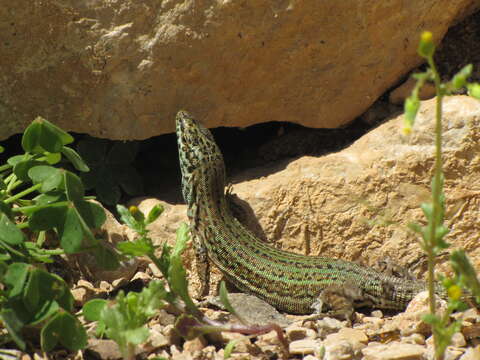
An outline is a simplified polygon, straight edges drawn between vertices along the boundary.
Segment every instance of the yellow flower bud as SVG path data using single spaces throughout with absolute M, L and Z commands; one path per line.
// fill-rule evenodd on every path
M 433 56 L 435 49 L 435 45 L 433 42 L 433 35 L 432 33 L 428 31 L 424 31 L 421 35 L 418 50 L 419 55 L 427 59 L 433 57 Z
M 133 215 L 139 211 L 138 207 L 137 207 L 133 205 L 129 207 L 129 212 Z
M 462 295 L 462 291 L 459 285 L 454 284 L 450 286 L 447 288 L 448 297 L 453 300 L 458 300 L 460 299 Z
M 421 41 L 425 43 L 427 43 L 432 42 L 433 38 L 433 34 L 429 31 L 424 31 L 421 35 Z

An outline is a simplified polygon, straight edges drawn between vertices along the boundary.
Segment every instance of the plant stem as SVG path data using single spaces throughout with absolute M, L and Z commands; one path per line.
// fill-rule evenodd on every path
M 441 80 L 434 63 L 432 55 L 427 59 L 433 75 L 436 91 L 436 111 L 435 134 L 435 154 L 434 175 L 432 187 L 432 218 L 430 223 L 429 240 L 427 245 L 428 267 L 428 281 L 429 303 L 430 313 L 435 315 L 436 309 L 434 286 L 435 278 L 434 272 L 436 245 L 437 245 L 436 230 L 442 224 L 441 213 L 442 180 L 442 103 L 444 92 L 441 86 Z M 438 338 L 435 331 L 433 331 L 434 348 L 438 349 Z M 435 351 L 435 356 L 437 360 L 441 360 L 443 356 Z
M 8 164 L 3 164 L 5 165 L 0 166 L 0 172 L 7 170 L 13 167 L 12 165 Z
M 123 358 L 126 360 L 135 360 L 135 345 L 134 345 L 131 343 L 127 343 L 126 356 Z
M 183 298 L 182 299 L 185 303 L 186 308 L 190 314 L 191 314 L 199 320 L 201 320 L 203 316 L 201 312 L 199 310 L 190 299 L 190 301 L 186 300 L 188 299 Z M 152 253 L 146 253 L 149 258 L 160 271 L 162 267 L 162 266 L 159 260 L 155 255 L 152 251 Z M 162 272 L 163 276 L 167 279 L 168 279 L 168 274 Z
M 13 177 L 17 177 L 16 176 L 13 172 L 9 174 L 4 180 L 5 184 L 6 183 L 10 182 Z
M 65 253 L 65 252 L 62 248 L 58 248 L 56 249 L 42 249 L 38 252 L 41 253 L 43 255 L 64 255 Z
M 7 249 L 10 253 L 12 253 L 21 258 L 26 259 L 27 259 L 27 256 L 21 252 L 16 250 L 15 248 L 11 246 L 7 243 L 3 241 L 0 240 L 0 244 L 3 248 Z
M 37 240 L 36 242 L 37 246 L 42 247 L 44 242 L 46 238 L 46 231 L 40 231 L 38 235 Z
M 40 182 L 39 184 L 33 185 L 33 186 L 29 188 L 24 190 L 25 191 L 20 192 L 13 196 L 5 200 L 4 203 L 11 203 L 17 200 L 30 193 L 35 191 L 40 188 L 42 184 Z

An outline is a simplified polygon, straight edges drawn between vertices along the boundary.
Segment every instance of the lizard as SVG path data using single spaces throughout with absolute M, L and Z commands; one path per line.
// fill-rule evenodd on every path
M 302 314 L 321 313 L 326 309 L 334 313 L 352 313 L 355 308 L 364 307 L 397 310 L 403 310 L 416 294 L 427 289 L 424 281 L 395 276 L 349 261 L 321 256 L 308 256 L 278 249 L 260 240 L 237 220 L 230 209 L 225 191 L 226 172 L 223 156 L 210 131 L 185 111 L 181 109 L 176 115 L 176 131 L 180 166 L 182 177 L 182 194 L 188 207 L 187 213 L 194 245 L 198 273 L 203 287 L 209 287 L 209 260 L 218 267 L 227 280 L 240 290 L 258 297 L 282 311 L 294 314 Z

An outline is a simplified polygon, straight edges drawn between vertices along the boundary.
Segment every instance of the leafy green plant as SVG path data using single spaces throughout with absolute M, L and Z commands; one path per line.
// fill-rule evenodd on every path
M 86 172 L 89 168 L 75 151 L 66 145 L 74 141 L 70 135 L 44 119 L 37 117 L 25 131 L 22 138 L 22 146 L 26 153 L 9 158 L 6 164 L 0 166 L 0 249 L 4 250 L 8 260 L 50 262 L 49 254 L 74 253 L 94 248 L 101 248 L 101 242 L 96 239 L 91 229 L 100 227 L 105 220 L 103 207 L 86 199 L 84 186 L 78 176 L 70 171 L 55 166 L 61 165 L 61 161 L 65 158 L 79 171 Z M 59 239 L 60 250 L 48 251 L 43 248 L 46 236 L 46 231 L 55 231 Z M 28 229 L 34 236 L 36 241 L 26 241 L 26 235 L 18 229 Z M 102 248 L 101 252 L 107 251 Z
M 73 310 L 73 298 L 67 285 L 63 279 L 44 270 L 40 264 L 53 262 L 53 255 L 69 254 L 92 250 L 97 257 L 112 268 L 117 266 L 115 254 L 103 246 L 102 242 L 93 235 L 92 228 L 99 228 L 105 220 L 105 214 L 102 207 L 86 198 L 83 184 L 77 175 L 60 167 L 67 161 L 78 171 L 85 172 L 90 170 L 78 154 L 69 146 L 74 140 L 70 135 L 45 119 L 38 117 L 26 129 L 22 137 L 22 147 L 26 153 L 10 157 L 0 168 L 0 280 L 4 284 L 0 298 L 0 320 L 7 329 L 10 337 L 20 349 L 25 350 L 27 345 L 23 336 L 24 328 L 39 329 L 42 349 L 48 351 L 60 344 L 71 350 L 78 350 L 86 345 L 86 334 L 78 319 L 71 314 Z
M 130 292 L 126 295 L 121 290 L 113 303 L 100 299 L 90 300 L 83 308 L 83 313 L 88 321 L 98 321 L 97 332 L 97 336 L 106 335 L 117 343 L 124 358 L 127 359 L 133 359 L 135 355 L 135 346 L 147 341 L 149 334 L 146 324 L 165 304 L 164 300 L 166 293 L 164 286 L 160 281 L 153 281 L 140 293 Z
M 451 259 L 456 275 L 454 279 L 442 279 L 442 283 L 447 290 L 448 298 L 447 312 L 442 316 L 436 315 L 435 293 L 436 289 L 434 273 L 435 257 L 450 245 L 444 239 L 450 230 L 444 225 L 445 205 L 445 196 L 443 191 L 444 179 L 442 168 L 442 103 L 444 96 L 452 94 L 463 87 L 467 87 L 470 95 L 480 100 L 480 85 L 476 83 L 466 82 L 472 71 L 472 65 L 468 65 L 461 69 L 448 83 L 442 83 L 433 58 L 435 49 L 431 32 L 424 32 L 421 36 L 418 51 L 419 55 L 426 59 L 428 67 L 425 72 L 413 75 L 417 82 L 411 94 L 405 101 L 405 114 L 404 133 L 410 134 L 420 105 L 418 94 L 421 87 L 428 81 L 435 83 L 436 95 L 435 150 L 435 156 L 434 173 L 431 185 L 432 196 L 430 203 L 423 203 L 421 207 L 427 220 L 427 225 L 423 226 L 415 223 L 409 225 L 411 229 L 420 234 L 422 238 L 421 246 L 428 256 L 428 285 L 430 314 L 423 319 L 432 326 L 435 348 L 435 357 L 439 360 L 443 358 L 446 347 L 450 344 L 453 334 L 459 330 L 460 322 L 450 322 L 450 314 L 454 311 L 464 307 L 461 301 L 461 291 L 460 286 L 465 286 L 480 300 L 479 284 L 474 270 L 462 251 L 452 252 Z
M 113 303 L 102 300 L 91 300 L 85 304 L 83 311 L 87 319 L 98 321 L 97 335 L 104 334 L 116 341 L 125 359 L 131 359 L 134 353 L 135 346 L 145 341 L 148 335 L 145 324 L 158 310 L 167 305 L 177 314 L 175 328 L 181 336 L 188 339 L 214 332 L 229 331 L 250 334 L 260 334 L 275 330 L 286 350 L 286 342 L 280 327 L 276 324 L 264 325 L 246 325 L 224 324 L 207 318 L 197 307 L 188 292 L 188 283 L 185 270 L 182 263 L 181 255 L 189 238 L 189 227 L 183 223 L 178 230 L 175 246 L 172 248 L 165 243 L 162 247 L 161 254 L 158 258 L 155 254 L 156 248 L 148 234 L 147 226 L 158 218 L 163 210 L 160 206 L 154 206 L 147 216 L 134 206 L 128 209 L 118 204 L 117 209 L 123 222 L 136 231 L 139 237 L 136 241 L 117 243 L 119 251 L 128 256 L 147 256 L 158 267 L 167 283 L 168 287 L 159 282 L 152 283 L 139 294 L 119 294 Z M 225 288 L 223 285 L 221 298 L 227 309 L 233 309 L 228 300 Z M 230 353 L 235 345 L 228 345 L 227 349 Z
M 87 189 L 95 189 L 98 198 L 103 204 L 114 205 L 118 203 L 120 199 L 122 190 L 129 195 L 137 195 L 142 192 L 142 182 L 140 177 L 136 170 L 132 165 L 138 152 L 138 142 L 125 142 L 117 141 L 110 145 L 111 142 L 101 139 L 86 137 L 79 142 L 77 148 L 80 154 L 89 166 L 91 170 L 87 173 L 83 173 L 80 175 Z
M 0 317 L 8 330 L 10 335 L 19 347 L 23 350 L 27 347 L 20 331 L 27 325 L 31 327 L 41 326 L 41 346 L 44 351 L 51 351 L 58 343 L 73 351 L 83 348 L 86 344 L 86 332 L 76 317 L 71 314 L 73 310 L 73 298 L 67 285 L 59 276 L 37 268 L 25 263 L 11 263 L 4 275 L 3 281 L 7 288 L 5 293 L 6 299 Z

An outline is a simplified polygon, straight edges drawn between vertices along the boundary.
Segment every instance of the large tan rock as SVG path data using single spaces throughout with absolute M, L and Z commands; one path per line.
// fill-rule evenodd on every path
M 113 139 L 141 139 L 173 131 L 175 113 L 181 108 L 188 109 L 209 126 L 244 126 L 267 121 L 290 121 L 313 127 L 336 127 L 350 121 L 370 106 L 382 93 L 419 62 L 416 52 L 419 34 L 424 29 L 432 30 L 437 41 L 441 39 L 451 24 L 479 5 L 475 0 L 375 1 L 359 0 L 347 2 L 332 0 L 280 1 L 248 1 L 176 0 L 163 1 L 141 0 L 94 1 L 50 0 L 40 1 L 22 0 L 12 1 L 0 0 L 0 54 L 0 139 L 20 131 L 39 114 L 67 129 Z
M 434 150 L 433 144 L 434 134 L 435 99 L 422 102 L 412 136 L 408 138 L 402 135 L 403 116 L 398 117 L 376 128 L 343 151 L 320 157 L 302 157 L 287 164 L 283 170 L 274 172 L 270 169 L 252 169 L 246 174 L 238 174 L 239 178 L 254 178 L 234 185 L 232 190 L 251 205 L 270 242 L 277 247 L 311 255 L 321 255 L 357 261 L 372 265 L 388 256 L 398 263 L 419 274 L 425 271 L 424 257 L 419 245 L 417 236 L 405 227 L 411 221 L 424 222 L 423 214 L 419 207 L 422 202 L 428 201 Z M 474 266 L 480 269 L 480 224 L 478 220 L 480 197 L 480 102 L 464 95 L 445 98 L 443 126 L 446 209 L 446 223 L 452 230 L 446 239 L 456 247 L 464 247 L 472 258 Z M 160 242 L 172 237 L 173 231 L 181 221 L 186 221 L 186 209 L 184 205 L 174 206 L 168 205 L 152 234 Z M 441 270 L 448 270 L 447 257 L 440 257 Z M 258 177 L 259 172 L 270 175 Z

